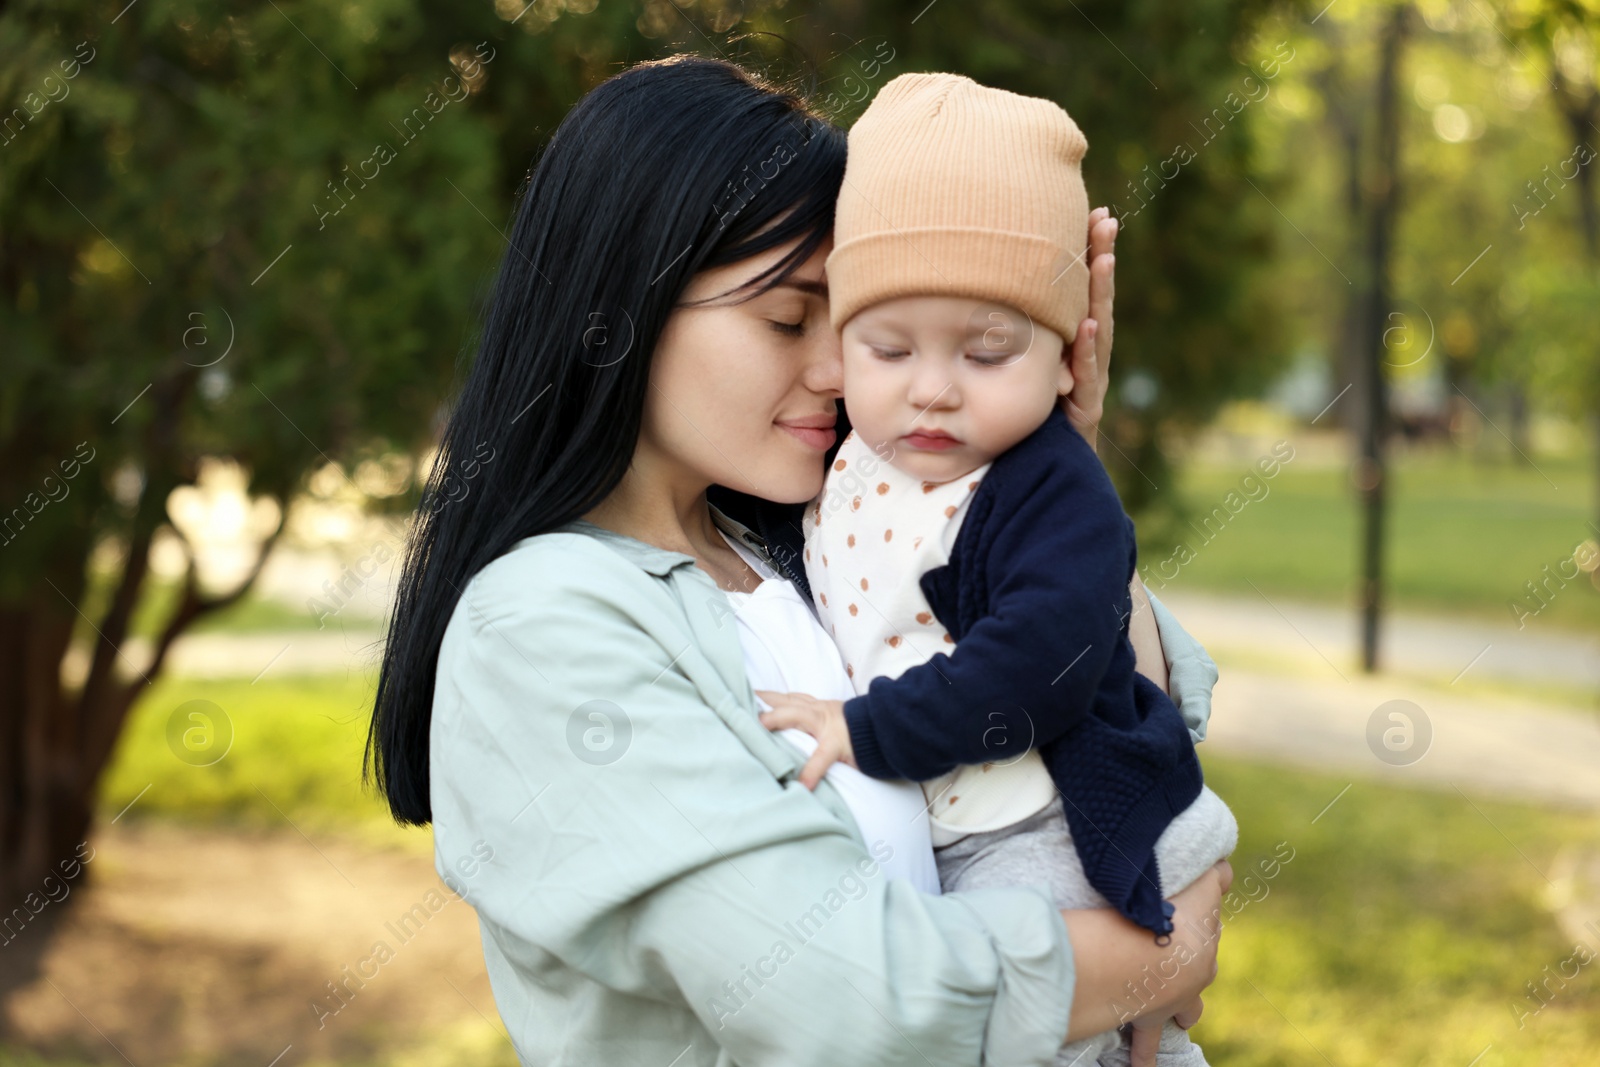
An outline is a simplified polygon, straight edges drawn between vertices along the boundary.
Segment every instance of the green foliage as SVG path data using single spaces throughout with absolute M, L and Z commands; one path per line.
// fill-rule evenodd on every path
M 0 504 L 18 505 L 86 441 L 95 457 L 64 499 L 43 508 L 0 556 L 0 596 L 16 600 L 41 570 L 73 572 L 98 533 L 125 531 L 141 499 L 160 522 L 167 490 L 192 478 L 199 455 L 234 456 L 252 473 L 252 491 L 284 497 L 325 459 L 426 444 L 472 330 L 475 305 L 500 255 L 515 182 L 540 140 L 599 72 L 595 45 L 616 40 L 618 59 L 639 43 L 622 13 L 512 23 L 487 7 L 392 0 L 352 4 L 207 5 L 185 0 L 143 0 L 119 15 L 85 2 L 12 4 L 0 16 L 0 100 L 10 106 L 0 156 L 0 333 L 7 337 L 0 387 Z
M 1586 524 L 1588 511 L 1574 487 L 1586 484 L 1592 473 L 1578 460 L 1540 457 L 1538 471 L 1514 464 L 1477 462 L 1453 452 L 1434 451 L 1399 456 L 1394 463 L 1388 589 L 1391 606 L 1403 610 L 1466 613 L 1499 623 L 1516 619 L 1507 602 L 1527 596 L 1523 583 L 1541 580 L 1542 568 L 1570 558 L 1584 539 L 1600 539 Z M 1195 549 L 1195 559 L 1182 568 L 1172 587 L 1219 590 L 1255 597 L 1251 582 L 1264 594 L 1345 602 L 1355 586 L 1357 509 L 1346 471 L 1293 462 L 1267 483 L 1270 495 L 1253 502 L 1208 543 L 1191 527 L 1175 531 Z M 1581 574 L 1527 625 L 1600 629 L 1600 592 Z M 1204 515 L 1237 485 L 1248 464 L 1236 468 L 1205 464 L 1185 468 L 1179 498 L 1195 515 Z M 1171 549 L 1147 539 L 1141 546 L 1141 565 L 1170 558 Z
M 18 104 L 0 150 L 0 324 L 9 348 L 0 377 L 0 503 L 22 502 L 84 441 L 95 457 L 64 500 L 44 508 L 0 557 L 0 596 L 20 598 L 42 570 L 70 574 L 100 534 L 126 532 L 143 499 L 145 522 L 162 522 L 164 493 L 192 477 L 199 455 L 233 455 L 251 472 L 254 493 L 292 494 L 309 466 L 393 448 L 418 448 L 429 440 L 502 244 L 513 193 L 537 146 L 587 87 L 628 62 L 680 48 L 731 55 L 793 82 L 813 73 L 818 96 L 849 108 L 898 72 L 943 67 L 1064 103 L 1090 134 L 1089 181 L 1097 201 L 1132 201 L 1126 186 L 1239 87 L 1265 1 L 1211 0 L 1190 6 L 1050 3 L 936 7 L 818 4 L 798 27 L 786 12 L 767 7 L 560 4 L 472 6 L 381 0 L 335 7 L 303 2 L 248 8 L 146 0 L 115 16 L 86 2 L 11 4 L 0 17 L 0 100 Z M 1122 239 L 1118 376 L 1143 368 L 1163 385 L 1152 406 L 1119 424 L 1119 445 L 1141 469 L 1160 467 L 1152 430 L 1165 421 L 1193 425 L 1274 362 L 1270 310 L 1251 273 L 1266 259 L 1266 207 L 1251 190 L 1251 114 L 1237 119 L 1130 222 Z M 883 40 L 895 59 L 864 72 L 865 40 Z M 1135 507 L 1147 483 L 1124 470 Z M 719 31 L 735 27 L 756 35 L 735 43 Z
M 1584 190 L 1575 176 L 1600 164 L 1578 165 L 1589 151 L 1600 152 L 1600 133 L 1591 126 L 1579 136 L 1563 113 L 1557 85 L 1594 86 L 1600 11 L 1591 3 L 1528 1 L 1491 5 L 1417 2 L 1400 69 L 1400 205 L 1393 267 L 1395 311 L 1385 322 L 1388 378 L 1398 386 L 1430 381 L 1459 409 L 1473 415 L 1462 393 L 1514 434 L 1496 396 L 1520 391 L 1539 409 L 1580 417 L 1600 409 L 1600 362 L 1594 346 L 1593 314 L 1600 277 L 1584 241 Z M 1377 27 L 1393 4 L 1378 1 L 1333 4 L 1317 22 L 1267 20 L 1262 34 L 1286 33 L 1301 55 L 1257 117 L 1262 166 L 1278 191 L 1280 242 L 1275 270 L 1292 345 L 1325 356 L 1334 376 L 1330 397 L 1351 380 L 1337 356 L 1341 319 L 1351 294 L 1364 282 L 1359 215 L 1349 211 L 1352 194 L 1370 180 L 1363 165 L 1351 166 L 1350 145 L 1370 155 Z M 1557 74 L 1556 51 L 1572 72 L 1566 83 Z M 1350 415 L 1345 405 L 1333 410 L 1328 422 Z
M 1259 179 L 1253 123 L 1273 83 L 1261 70 L 1284 37 L 1259 37 L 1258 25 L 1277 6 L 1266 0 L 1212 0 L 1183 4 L 1049 1 L 965 5 L 914 0 L 857 10 L 854 5 L 828 4 L 815 14 L 814 49 L 821 54 L 835 40 L 887 41 L 897 56 L 872 80 L 846 50 L 831 86 L 848 100 L 859 83 L 861 100 L 899 72 L 952 69 L 994 86 L 1054 100 L 1074 116 L 1090 143 L 1084 166 L 1091 204 L 1112 206 L 1125 223 L 1119 236 L 1115 350 L 1106 457 L 1131 512 L 1162 496 L 1169 460 L 1157 445 L 1159 429 L 1184 431 L 1206 421 L 1226 397 L 1258 388 L 1283 361 L 1275 291 L 1264 271 L 1273 255 L 1272 208 L 1250 185 Z M 1122 397 L 1115 385 L 1137 377 L 1141 388 Z

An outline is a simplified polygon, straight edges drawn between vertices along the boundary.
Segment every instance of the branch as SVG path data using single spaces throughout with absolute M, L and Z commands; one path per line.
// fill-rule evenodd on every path
M 144 499 L 140 501 L 131 528 L 121 576 L 110 603 L 95 628 L 96 636 L 91 664 L 78 698 L 77 714 L 80 728 L 87 734 L 93 734 L 96 707 L 112 688 L 113 667 L 127 633 L 129 623 L 148 569 L 148 558 L 154 526 L 147 518 L 147 501 L 156 494 L 147 483 Z
M 199 619 L 235 603 L 251 589 L 259 577 L 271 552 L 287 525 L 286 521 L 280 521 L 278 528 L 265 540 L 250 571 L 237 587 L 222 596 L 207 598 L 200 593 L 197 562 L 191 548 L 180 600 L 155 642 L 150 663 L 141 676 L 105 696 L 97 710 L 98 714 L 86 733 L 87 766 L 96 774 L 109 756 L 132 702 L 157 678 L 173 643 Z M 188 542 L 179 531 L 175 531 L 187 546 Z
M 263 543 L 250 571 L 237 587 L 222 596 L 207 598 L 200 594 L 196 562 L 191 550 L 182 597 L 155 645 L 150 663 L 140 680 L 128 687 L 131 692 L 151 682 L 159 673 L 168 652 L 175 640 L 198 619 L 234 604 L 252 588 L 262 572 L 270 554 L 287 525 L 286 518 Z M 287 515 L 280 499 L 280 514 Z

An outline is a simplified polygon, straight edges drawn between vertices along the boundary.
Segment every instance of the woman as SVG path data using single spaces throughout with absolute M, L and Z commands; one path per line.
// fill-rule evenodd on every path
M 433 823 L 439 874 L 477 910 L 497 1004 L 523 1063 L 679 1065 L 1049 1063 L 1060 1042 L 1117 1026 L 1124 981 L 1142 977 L 1146 1011 L 1192 1020 L 1215 969 L 1215 941 L 1188 927 L 1165 949 L 1111 911 L 1059 911 L 1031 888 L 941 895 L 918 888 L 920 836 L 890 794 L 866 795 L 842 766 L 810 792 L 796 781 L 803 750 L 760 725 L 739 627 L 728 596 L 793 584 L 796 603 L 807 603 L 795 518 L 818 491 L 839 427 L 839 339 L 829 331 L 823 270 L 844 163 L 843 133 L 729 63 L 682 56 L 632 68 L 596 88 L 565 118 L 531 177 L 492 298 L 479 351 L 449 422 L 407 556 L 378 687 L 369 751 L 378 782 L 400 822 Z M 1175 899 L 1179 918 L 1197 923 L 1215 910 L 1230 873 L 1224 864 Z M 776 659 L 817 662 L 826 638 L 810 615 L 810 630 L 767 642 Z M 1159 665 L 1161 641 L 1143 612 L 1140 641 Z M 1086 327 L 1074 369 L 1090 369 L 1093 327 Z M 1209 698 L 1206 679 L 1179 694 L 1192 707 Z M 447 478 L 470 491 L 436 508 Z M 1097 416 L 1103 385 L 1079 404 Z M 1099 295 L 1109 304 L 1109 256 Z

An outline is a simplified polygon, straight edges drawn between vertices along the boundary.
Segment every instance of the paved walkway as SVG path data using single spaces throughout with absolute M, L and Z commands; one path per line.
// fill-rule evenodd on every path
M 1508 609 L 1504 623 L 1430 615 L 1388 614 L 1380 629 L 1380 666 L 1406 674 L 1468 679 L 1553 682 L 1600 689 L 1600 636 L 1552 628 L 1535 618 L 1519 631 Z M 1273 596 L 1239 597 L 1170 590 L 1158 594 L 1191 632 L 1208 644 L 1321 662 L 1328 678 L 1355 677 L 1358 670 L 1358 621 L 1354 607 L 1305 603 Z
M 1600 717 L 1575 709 L 1552 709 L 1550 705 L 1452 694 L 1383 677 L 1324 681 L 1231 668 L 1224 663 L 1214 695 L 1213 715 L 1202 751 L 1220 751 L 1408 785 L 1419 785 L 1474 794 L 1488 793 L 1600 810 Z
M 1430 686 L 1392 674 L 1364 675 L 1355 668 L 1354 613 L 1326 606 L 1171 592 L 1162 598 L 1223 665 L 1205 751 L 1225 752 L 1403 783 L 1600 809 L 1600 717 L 1592 708 L 1562 707 L 1538 701 L 1472 691 L 1475 681 L 1551 680 L 1600 690 L 1600 639 L 1445 618 L 1395 616 L 1385 628 L 1385 663 L 1404 666 L 1402 673 L 1442 679 Z M 380 652 L 381 631 L 354 627 L 297 633 L 190 636 L 174 647 L 170 662 L 174 674 L 252 677 L 371 668 Z M 1380 706 L 1396 700 L 1410 703 L 1388 707 L 1373 720 Z
M 1359 672 L 1354 611 L 1265 597 L 1250 599 L 1170 591 L 1161 598 L 1222 664 L 1206 745 L 1217 750 L 1407 784 L 1509 796 L 1600 809 L 1600 717 L 1592 707 L 1565 707 L 1534 700 L 1473 692 L 1474 682 L 1542 681 L 1600 690 L 1600 638 L 1528 626 L 1520 632 L 1509 618 L 1505 626 L 1473 620 L 1395 615 L 1385 621 L 1380 662 L 1396 671 L 1370 676 Z M 1400 676 L 1438 677 L 1443 683 L 1427 686 Z M 1269 670 L 1249 666 L 1262 658 L 1283 665 Z M 1251 657 L 1230 665 L 1229 656 Z

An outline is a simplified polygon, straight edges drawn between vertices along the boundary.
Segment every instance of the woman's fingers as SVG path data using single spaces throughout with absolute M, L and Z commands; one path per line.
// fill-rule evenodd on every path
M 1115 291 L 1115 255 L 1109 252 L 1095 258 L 1090 265 L 1090 283 L 1091 296 L 1088 314 L 1101 325 L 1096 348 L 1103 369 L 1108 363 L 1111 352 L 1114 320 L 1113 315 Z
M 1074 378 L 1073 390 L 1063 400 L 1066 413 L 1072 426 L 1093 446 L 1097 444 L 1098 425 L 1103 415 L 1103 405 L 1107 384 L 1099 374 L 1095 343 L 1098 324 L 1092 319 L 1084 319 L 1073 344 L 1070 367 Z
M 1156 1067 L 1157 1062 L 1156 1057 L 1160 1039 L 1160 1029 L 1135 1026 L 1131 1030 L 1130 1049 L 1130 1067 Z
M 1113 310 L 1115 291 L 1115 243 L 1120 225 L 1119 220 L 1103 215 L 1097 219 L 1100 209 L 1091 215 L 1089 242 L 1090 293 L 1089 314 L 1099 325 L 1096 345 L 1100 374 L 1107 374 L 1112 347 L 1114 324 Z
M 1172 918 L 1175 925 L 1172 938 L 1186 945 L 1190 958 L 1179 971 L 1173 992 L 1176 997 L 1168 1004 L 1185 1005 L 1200 994 L 1217 976 L 1217 953 L 1221 932 L 1221 901 L 1224 891 L 1222 886 L 1231 882 L 1231 868 L 1223 860 L 1211 870 L 1217 877 L 1203 875 L 1171 898 L 1176 910 Z
M 1228 894 L 1233 880 L 1233 870 L 1228 860 L 1223 858 L 1214 866 L 1219 875 L 1222 895 Z
M 1089 260 L 1089 314 L 1080 324 L 1073 346 L 1070 365 L 1074 380 L 1072 391 L 1065 401 L 1066 412 L 1074 427 L 1092 444 L 1096 443 L 1097 429 L 1104 413 L 1104 400 L 1109 384 L 1108 366 L 1111 351 L 1114 292 L 1114 246 L 1119 224 L 1106 208 L 1097 208 L 1090 214 L 1087 253 Z
M 1175 1024 L 1181 1028 L 1188 1029 L 1198 1022 L 1203 1012 L 1203 1003 L 1202 998 L 1197 996 L 1191 1003 L 1179 1009 L 1172 1017 Z

